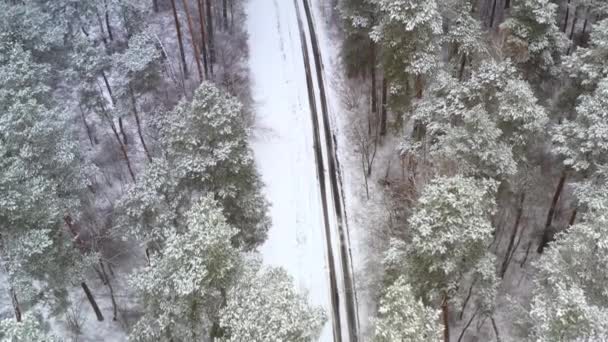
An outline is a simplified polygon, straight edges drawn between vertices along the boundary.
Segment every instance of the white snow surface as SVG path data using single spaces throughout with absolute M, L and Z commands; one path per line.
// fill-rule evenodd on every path
M 318 183 L 313 145 L 312 127 L 301 45 L 294 3 L 289 0 L 250 0 L 247 6 L 247 25 L 249 36 L 249 63 L 252 86 L 252 93 L 257 118 L 252 144 L 255 154 L 257 167 L 265 184 L 264 191 L 272 206 L 270 212 L 273 223 L 267 241 L 261 249 L 265 262 L 270 265 L 284 267 L 294 278 L 299 290 L 308 293 L 310 302 L 324 308 L 329 318 L 322 332 L 320 341 L 332 341 L 330 289 L 328 274 L 326 244 L 324 232 L 321 196 Z

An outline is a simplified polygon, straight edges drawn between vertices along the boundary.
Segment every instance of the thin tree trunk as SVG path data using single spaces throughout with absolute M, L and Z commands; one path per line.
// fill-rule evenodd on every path
M 85 282 L 81 282 L 81 286 L 85 293 L 87 298 L 91 305 L 96 315 L 98 321 L 100 321 L 100 322 L 104 320 L 104 318 L 95 300 L 86 283 Z
M 105 279 L 105 285 L 108 287 L 113 308 L 113 321 L 117 321 L 118 307 L 115 298 L 113 287 L 109 278 L 105 270 L 104 264 L 102 260 L 100 258 L 99 262 L 101 269 L 101 271 Z
M 141 123 L 137 108 L 136 100 L 134 94 L 134 93 L 131 87 L 129 87 L 129 90 L 131 102 L 133 108 L 133 112 L 136 122 L 139 138 L 144 150 L 149 162 L 152 162 L 152 159 L 150 153 L 146 144 L 144 138 L 142 130 Z
M 562 29 L 562 33 L 563 31 L 565 33 L 566 31 L 569 18 L 569 14 L 570 0 L 567 0 L 566 11 L 564 22 Z
M 477 278 L 475 278 L 471 284 L 468 291 L 467 296 L 464 301 L 462 307 L 461 311 L 459 315 L 459 320 L 462 320 L 466 307 L 472 295 L 472 291 L 476 282 L 477 282 Z
M 368 119 L 368 135 L 372 136 L 372 130 L 373 120 L 375 120 L 377 116 L 378 111 L 378 107 L 376 77 L 376 60 L 375 43 L 372 41 L 370 46 L 371 54 L 370 70 L 371 80 L 371 115 Z
M 102 70 L 101 73 L 103 80 L 110 97 L 111 103 L 113 106 L 114 104 L 114 99 L 112 90 L 106 75 L 105 73 L 106 72 Z
M 569 227 L 573 225 L 574 225 L 574 224 L 576 220 L 577 213 L 577 209 L 574 209 L 569 220 L 569 224 L 568 225 Z
M 526 252 L 524 258 L 520 264 L 520 267 L 523 267 L 525 264 L 529 255 L 529 251 L 530 251 L 532 245 L 531 241 L 530 243 L 529 241 L 526 250 Z
M 195 55 L 195 59 L 200 82 L 204 81 L 203 80 L 203 74 L 202 69 L 200 64 L 201 59 L 199 51 L 195 39 L 193 25 L 188 6 L 187 0 L 181 0 L 186 14 L 187 22 L 191 40 L 191 42 Z
M 381 109 L 380 134 L 381 136 L 385 136 L 387 131 L 387 80 L 385 76 L 383 74 L 382 83 L 382 97 L 381 102 L 382 100 Z
M 205 28 L 204 11 L 202 0 L 197 0 L 197 4 L 199 19 L 201 38 L 201 49 L 203 61 L 203 65 L 206 79 L 210 78 L 209 77 L 208 59 L 207 54 L 206 32 Z
M 495 19 L 495 15 L 497 3 L 497 0 L 494 0 L 491 12 L 490 23 L 490 28 L 492 28 L 494 24 Z
M 549 211 L 547 217 L 541 241 L 537 250 L 538 253 L 543 253 L 543 250 L 552 239 L 551 234 L 551 227 L 557 204 L 563 190 L 564 185 L 567 178 L 567 174 L 566 170 L 563 170 L 560 179 L 558 183 L 556 191 L 553 197 Z
M 181 30 L 177 13 L 175 2 L 175 0 L 171 0 L 172 10 L 177 34 L 178 42 L 181 58 L 184 76 L 186 78 L 188 78 L 188 73 L 183 44 Z
M 85 127 L 86 131 L 92 147 L 94 147 L 95 144 L 93 139 L 91 129 L 86 120 L 84 112 L 82 108 L 82 105 L 79 105 L 80 110 L 81 118 Z
M 16 291 L 11 286 L 10 291 L 10 293 L 13 307 L 16 321 L 19 322 L 23 321 L 22 320 L 22 314 L 19 303 L 16 293 Z
M 525 198 L 525 194 L 523 191 L 520 197 L 519 205 L 517 211 L 514 227 L 512 231 L 507 249 L 501 268 L 500 273 L 500 277 L 503 278 L 506 272 L 511 259 L 510 256 L 511 256 L 515 241 L 518 231 L 523 211 L 523 205 Z
M 495 321 L 493 315 L 490 317 L 493 329 L 495 334 L 496 340 L 497 342 L 501 342 L 501 340 L 499 332 Z
M 460 67 L 458 75 L 459 81 L 462 81 L 463 79 L 465 69 L 467 60 L 467 55 L 465 52 L 462 57 L 462 61 Z
M 458 339 L 457 342 L 461 342 L 464 335 L 466 331 L 470 326 L 475 317 L 477 316 L 479 309 L 474 312 L 474 313 L 470 318 L 460 334 Z
M 128 145 L 128 141 L 127 136 L 124 129 L 122 117 L 119 117 L 118 122 L 119 120 L 119 127 L 121 135 L 122 136 L 124 145 Z
M 159 12 L 158 1 L 159 0 L 153 0 L 153 8 L 155 13 L 158 13 Z
M 574 36 L 578 19 L 578 12 L 579 8 L 577 6 L 574 13 L 573 25 L 572 23 L 572 25 L 569 37 L 570 43 L 567 53 L 568 55 L 573 51 L 576 46 L 576 43 L 574 39 Z
M 447 291 L 444 295 L 443 301 L 441 306 L 442 312 L 442 318 L 444 326 L 444 342 L 450 342 L 449 323 L 449 315 L 448 300 L 448 296 Z
M 118 143 L 124 158 L 126 162 L 131 179 L 135 182 L 135 177 L 125 145 L 122 142 L 113 120 L 108 114 L 102 102 L 100 102 L 102 109 L 103 116 L 105 117 L 109 124 Z
M 205 2 L 206 8 L 207 22 L 208 44 L 209 48 L 210 66 L 210 71 L 213 75 L 213 63 L 215 63 L 215 55 L 214 40 L 213 17 L 212 11 L 211 0 L 201 0 Z
M 226 32 L 228 29 L 228 7 L 227 0 L 222 0 L 222 9 L 223 23 L 223 27 Z
M 108 12 L 106 8 L 105 17 L 105 21 L 108 33 L 108 38 L 109 36 L 110 41 L 113 41 L 113 36 L 112 29 L 110 23 L 109 13 Z
M 108 43 L 106 39 L 105 33 L 105 29 L 100 15 L 98 11 L 96 11 L 97 21 L 98 19 L 98 24 L 100 28 L 101 37 L 105 47 L 107 48 L 108 47 Z

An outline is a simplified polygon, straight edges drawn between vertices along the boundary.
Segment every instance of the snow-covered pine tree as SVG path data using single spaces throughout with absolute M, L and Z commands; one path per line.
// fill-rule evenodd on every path
M 326 320 L 325 314 L 321 308 L 312 306 L 307 303 L 307 296 L 297 293 L 293 283 L 293 279 L 282 269 L 262 266 L 259 260 L 252 258 L 245 262 L 238 280 L 230 289 L 227 294 L 226 305 L 220 312 L 220 323 L 224 336 L 219 340 L 227 342 L 237 342 L 245 340 L 254 341 L 275 341 L 308 342 L 317 341 L 321 329 Z
M 238 250 L 232 245 L 231 241 L 238 231 L 227 223 L 218 204 L 210 197 L 204 196 L 186 214 L 184 226 L 167 226 L 163 234 L 166 238 L 160 251 L 151 255 L 150 264 L 141 270 L 130 279 L 130 285 L 142 296 L 144 313 L 130 333 L 130 341 L 197 341 L 209 336 L 213 323 L 224 300 L 226 290 L 232 282 L 241 258 Z
M 461 302 L 466 295 L 461 283 L 465 278 L 476 272 L 485 274 L 494 270 L 480 270 L 479 267 L 493 267 L 493 262 L 481 262 L 487 258 L 492 258 L 487 249 L 494 229 L 489 219 L 495 209 L 494 195 L 496 190 L 496 182 L 488 180 L 478 180 L 458 175 L 453 177 L 442 177 L 434 179 L 424 188 L 417 205 L 408 223 L 408 241 L 393 240 L 385 260 L 389 276 L 397 278 L 406 274 L 415 297 L 423 299 L 424 303 L 442 307 L 445 336 L 449 335 L 450 306 Z M 494 287 L 491 283 L 481 281 L 482 284 Z
M 252 153 L 247 141 L 247 131 L 245 123 L 245 114 L 239 101 L 212 84 L 205 82 L 197 89 L 191 102 L 183 101 L 172 111 L 163 116 L 159 123 L 162 142 L 170 167 L 175 170 L 178 184 L 177 191 L 184 191 L 194 196 L 211 192 L 222 206 L 227 220 L 239 231 L 233 242 L 248 249 L 252 249 L 264 241 L 269 227 L 269 219 L 267 215 L 267 204 L 260 192 L 261 181 L 254 164 Z
M 440 311 L 426 306 L 420 299 L 415 296 L 410 285 L 407 282 L 406 277 L 401 276 L 386 289 L 380 300 L 378 311 L 378 317 L 373 320 L 374 329 L 373 342 L 391 342 L 395 341 L 410 342 L 436 342 L 441 340 L 441 330 Z
M 406 0 L 401 1 L 387 0 L 372 0 L 378 10 L 378 22 L 371 31 L 370 36 L 382 49 L 381 63 L 385 74 L 391 83 L 391 102 L 407 103 L 414 95 L 421 98 L 424 85 L 424 78 L 431 74 L 438 65 L 439 36 L 442 31 L 442 20 L 436 1 Z M 410 83 L 414 84 L 414 92 L 411 92 Z

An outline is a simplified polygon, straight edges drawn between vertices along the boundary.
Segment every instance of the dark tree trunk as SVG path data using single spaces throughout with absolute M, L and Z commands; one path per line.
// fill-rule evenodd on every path
M 228 0 L 222 0 L 222 7 L 223 27 L 226 32 L 228 29 Z
M 128 139 L 124 129 L 123 121 L 122 117 L 119 117 L 118 121 L 119 123 L 119 128 L 121 136 L 122 136 L 123 142 L 124 145 L 128 145 Z
M 105 47 L 107 48 L 108 47 L 108 43 L 106 39 L 105 32 L 105 30 L 103 22 L 99 13 L 96 10 L 96 14 L 98 22 L 98 23 L 100 30 L 100 34 Z
M 198 11 L 200 28 L 201 40 L 201 49 L 203 61 L 203 66 L 206 78 L 208 79 L 209 77 L 208 58 L 207 53 L 206 32 L 205 28 L 204 11 L 202 0 L 197 0 L 197 7 Z
M 374 120 L 376 120 L 378 111 L 377 89 L 376 78 L 376 54 L 375 43 L 371 42 L 370 48 L 371 56 L 370 66 L 371 86 L 371 114 L 368 120 L 368 135 L 372 136 L 372 128 Z
M 85 293 L 87 298 L 91 305 L 96 315 L 98 321 L 102 321 L 105 319 L 104 318 L 93 296 L 86 283 L 85 282 L 81 282 L 81 286 Z
M 461 63 L 458 75 L 459 81 L 462 81 L 463 79 L 464 74 L 467 60 L 467 53 L 463 54 Z
M 553 197 L 549 211 L 547 217 L 544 229 L 542 236 L 541 241 L 537 250 L 538 253 L 543 253 L 544 249 L 552 239 L 552 233 L 551 231 L 552 223 L 556 208 L 557 204 L 563 190 L 564 185 L 567 178 L 567 173 L 564 169 L 558 183 L 556 191 Z
M 117 321 L 118 307 L 115 298 L 113 287 L 109 278 L 105 270 L 105 267 L 103 262 L 100 258 L 99 262 L 101 269 L 102 274 L 105 279 L 105 285 L 108 287 L 112 304 L 113 310 L 113 321 Z
M 521 193 L 519 204 L 517 211 L 514 227 L 512 231 L 507 249 L 501 268 L 500 273 L 500 277 L 503 278 L 506 272 L 511 259 L 511 254 L 512 254 L 515 241 L 518 231 L 523 211 L 523 205 L 525 198 L 525 193 Z
M 492 28 L 494 24 L 496 11 L 497 1 L 498 0 L 493 0 L 493 3 L 491 11 L 490 19 L 490 23 L 489 27 Z
M 184 76 L 186 78 L 188 78 L 188 73 L 183 44 L 181 30 L 176 8 L 175 0 L 171 0 L 172 10 L 177 34 L 178 42 L 181 58 Z
M 114 105 L 114 99 L 112 90 L 106 75 L 104 71 L 102 69 L 101 73 L 104 83 L 109 94 L 112 105 Z
M 141 123 L 139 115 L 137 108 L 136 100 L 134 94 L 134 93 L 131 87 L 129 87 L 129 90 L 131 102 L 133 108 L 133 112 L 136 122 L 138 133 L 139 138 L 146 155 L 149 162 L 152 162 L 152 159 L 150 153 L 146 144 L 144 138 L 142 130 Z
M 471 284 L 468 291 L 467 296 L 464 301 L 462 306 L 461 311 L 459 315 L 459 320 L 462 320 L 467 305 L 472 295 L 472 293 L 474 286 L 477 281 L 477 278 L 475 278 Z
M 153 8 L 155 13 L 158 13 L 159 12 L 158 1 L 159 0 L 153 0 Z
M 568 225 L 569 227 L 575 224 L 577 213 L 577 209 L 574 209 L 569 220 L 569 224 Z
M 110 41 L 113 41 L 113 37 L 112 28 L 110 24 L 110 20 L 108 11 L 106 9 L 105 16 L 105 21 L 108 33 L 108 38 L 109 36 Z
M 386 135 L 387 129 L 387 80 L 385 76 L 383 76 L 382 81 L 382 97 L 381 112 L 380 131 L 380 135 L 382 136 Z
M 202 69 L 200 63 L 201 60 L 199 51 L 196 42 L 194 34 L 194 30 L 192 20 L 189 11 L 187 0 L 182 0 L 183 7 L 186 14 L 187 22 L 191 40 L 191 43 L 194 51 L 196 64 L 199 77 L 199 79 L 202 83 L 203 79 L 203 74 Z
M 457 342 L 461 342 L 464 335 L 466 331 L 470 326 L 472 322 L 477 315 L 479 311 L 479 309 L 474 312 L 474 313 L 470 318 L 460 334 L 458 339 Z
M 506 0 L 505 3 L 505 7 L 503 8 L 508 9 L 510 8 L 511 1 L 510 0 Z
M 207 25 L 208 38 L 209 54 L 210 60 L 211 74 L 213 74 L 212 66 L 215 61 L 214 35 L 213 22 L 213 16 L 212 11 L 211 0 L 204 0 L 206 5 Z
M 11 286 L 10 290 L 11 298 L 15 316 L 15 318 L 17 322 L 21 322 L 22 320 L 22 315 L 18 299 L 16 293 L 16 291 Z
M 444 326 L 444 342 L 450 342 L 449 323 L 449 317 L 448 298 L 448 294 L 444 292 L 444 296 L 443 301 L 441 306 L 442 312 L 442 319 Z
M 567 0 L 566 10 L 564 22 L 562 29 L 562 33 L 563 31 L 565 33 L 566 31 L 569 18 L 569 10 L 570 0 Z
M 80 110 L 81 118 L 85 127 L 86 131 L 92 147 L 96 144 L 96 142 L 93 138 L 90 126 L 89 126 L 87 121 L 83 110 L 81 104 L 80 106 Z
M 127 150 L 120 138 L 119 132 L 117 130 L 113 120 L 106 111 L 105 107 L 101 101 L 100 103 L 103 115 L 106 118 L 118 143 L 126 163 L 128 168 L 128 170 L 132 180 L 135 182 L 135 177 L 127 151 Z M 100 93 L 101 95 L 101 89 L 99 89 Z

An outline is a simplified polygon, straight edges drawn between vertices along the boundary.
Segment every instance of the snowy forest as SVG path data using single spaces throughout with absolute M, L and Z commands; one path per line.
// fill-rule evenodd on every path
M 549 342 L 608 341 L 608 107 L 608 0 L 0 0 L 0 342 L 74 341 L 259 342 L 499 342 L 522 341 Z

